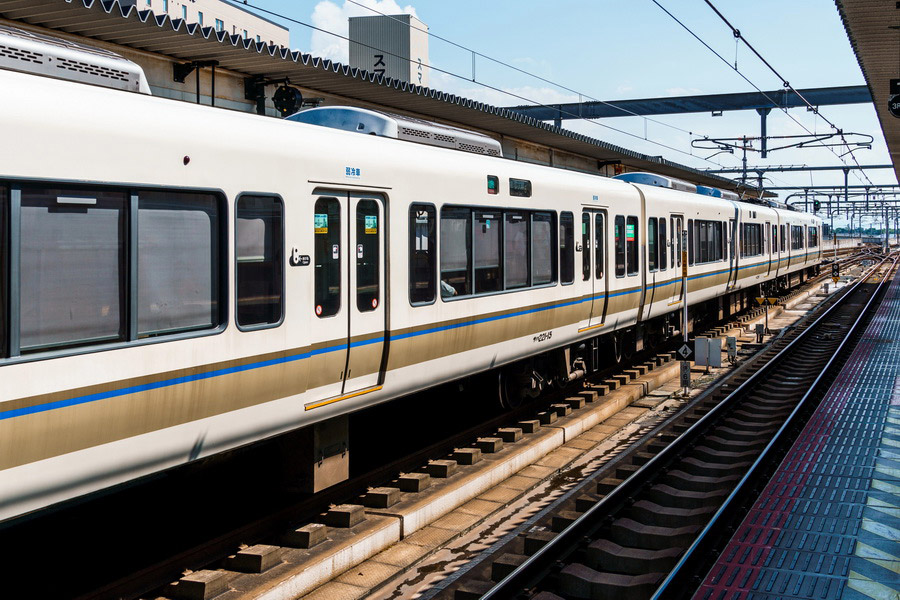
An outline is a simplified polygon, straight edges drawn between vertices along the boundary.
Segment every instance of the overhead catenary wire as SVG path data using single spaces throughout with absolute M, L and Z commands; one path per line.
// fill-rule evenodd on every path
M 842 129 L 838 127 L 825 116 L 820 114 L 819 109 L 815 107 L 774 68 L 753 46 L 741 33 L 737 28 L 732 25 L 729 21 L 710 0 L 705 0 L 707 4 L 732 31 L 734 37 L 744 43 L 751 52 L 782 81 L 783 86 L 797 96 L 816 116 L 820 116 L 830 127 L 838 132 L 848 149 L 850 155 L 857 167 L 861 167 L 853 151 L 847 143 Z M 863 170 L 863 175 L 870 184 L 873 182 Z
M 738 68 L 730 63 L 726 58 L 713 48 L 695 32 L 657 0 L 651 0 L 654 4 L 725 64 L 773 104 L 777 106 L 777 102 L 767 94 Z M 726 21 L 736 38 L 744 42 L 770 69 L 775 70 L 755 49 L 749 46 L 739 31 Z M 783 113 L 809 134 L 814 135 L 807 127 L 792 115 L 786 108 L 782 107 Z M 829 149 L 843 164 L 847 163 L 836 151 Z M 803 99 L 812 109 L 814 113 L 827 120 L 816 108 L 809 105 L 807 101 Z M 783 84 L 788 82 L 775 71 L 777 75 Z M 706 0 L 709 5 L 719 14 L 710 1 Z M 863 174 L 868 182 L 873 185 L 867 175 Z M 828 121 L 834 129 L 838 129 L 834 124 Z M 853 156 L 854 162 L 859 166 L 855 156 Z M 854 173 L 855 177 L 859 178 L 858 174 Z
M 460 80 L 474 83 L 489 90 L 504 94 L 528 104 L 559 110 L 563 114 L 579 119 L 635 139 L 645 141 L 665 149 L 713 164 L 722 168 L 723 164 L 681 149 L 601 122 L 595 119 L 585 118 L 573 112 L 561 109 L 555 105 L 550 105 L 504 89 L 481 82 L 448 70 L 429 65 L 429 69 Z M 247 1 L 244 6 L 284 20 L 349 42 L 349 37 L 251 3 Z M 396 54 L 359 42 L 354 42 L 366 48 L 378 51 L 395 58 L 405 59 Z M 642 117 L 645 121 L 648 120 L 675 129 L 693 136 L 693 132 L 659 121 Z M 512 69 L 528 74 L 528 72 L 511 65 L 507 65 Z M 531 75 L 552 84 L 558 85 L 537 75 Z M 454 42 L 448 42 L 464 49 L 464 47 Z M 561 88 L 574 93 L 579 93 L 561 86 Z M 491 58 L 478 52 L 478 55 L 489 59 Z M 491 59 L 501 64 L 506 64 L 495 59 Z M 347 0 L 356 4 L 353 0 Z M 707 138 L 709 136 L 697 136 Z M 616 105 L 605 102 L 612 106 Z

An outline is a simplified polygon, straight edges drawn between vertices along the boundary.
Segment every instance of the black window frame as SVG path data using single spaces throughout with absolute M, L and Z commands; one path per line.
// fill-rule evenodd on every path
M 615 278 L 625 278 L 627 269 L 626 266 L 626 246 L 625 219 L 625 215 L 615 215 L 614 220 L 614 246 Z
M 658 225 L 658 236 L 659 258 L 659 271 L 666 271 L 668 266 L 668 242 L 667 221 L 667 217 L 660 217 Z
M 647 239 L 647 266 L 648 272 L 657 272 L 659 269 L 659 244 L 658 235 L 659 219 L 656 217 L 649 217 L 647 221 L 648 228 Z
M 570 211 L 561 211 L 559 217 L 559 233 L 558 237 L 559 257 L 559 277 L 561 285 L 573 285 L 575 278 L 575 253 L 574 214 Z M 564 245 L 564 240 L 568 240 L 568 243 Z M 564 276 L 569 275 L 568 279 Z
M 234 204 L 234 213 L 233 217 L 235 230 L 234 269 L 234 314 L 236 327 L 241 331 L 252 331 L 280 327 L 284 322 L 287 308 L 286 289 L 286 261 L 285 246 L 286 242 L 285 225 L 287 221 L 285 214 L 285 203 L 282 195 L 270 193 L 260 193 L 242 192 L 235 197 Z M 265 323 L 241 324 L 239 315 L 240 297 L 240 282 L 238 254 L 237 250 L 239 211 L 240 202 L 247 198 L 264 198 L 276 200 L 281 209 L 281 226 L 280 230 L 281 238 L 280 252 L 278 260 L 281 277 L 280 281 L 281 289 L 280 315 L 278 320 Z
M 7 337 L 4 350 L 0 352 L 0 364 L 16 364 L 48 359 L 97 353 L 126 348 L 218 335 L 227 330 L 230 317 L 229 276 L 230 262 L 228 258 L 231 241 L 229 237 L 229 201 L 223 189 L 215 188 L 79 181 L 63 180 L 7 179 L 0 180 L 0 187 L 5 187 L 7 194 L 7 236 L 5 242 L 7 294 Z M 74 190 L 89 194 L 99 191 L 124 192 L 128 197 L 127 250 L 127 282 L 125 308 L 127 312 L 128 330 L 124 340 L 72 345 L 22 353 L 19 344 L 19 311 L 20 304 L 18 280 L 19 234 L 22 189 L 28 187 Z M 209 327 L 169 331 L 150 336 L 139 336 L 136 311 L 138 278 L 136 274 L 137 262 L 138 199 L 141 192 L 165 192 L 183 194 L 201 194 L 213 196 L 216 213 L 215 242 L 216 262 L 211 273 L 216 279 L 215 320 Z
M 590 281 L 592 270 L 591 268 L 592 252 L 593 247 L 592 243 L 593 237 L 591 233 L 592 222 L 591 211 L 583 210 L 581 222 L 582 228 L 582 281 Z
M 594 213 L 594 221 L 595 227 L 594 231 L 595 257 L 595 279 L 600 280 L 605 276 L 606 239 L 606 211 L 598 211 Z M 599 219 L 599 227 L 597 224 Z
M 322 319 L 335 317 L 340 314 L 343 307 L 344 293 L 343 279 L 344 275 L 344 257 L 348 254 L 343 245 L 344 238 L 343 234 L 345 225 L 344 221 L 344 204 L 341 198 L 332 194 L 317 195 L 313 206 L 313 216 L 319 214 L 317 206 L 320 201 L 332 201 L 337 205 L 338 225 L 332 229 L 337 230 L 338 250 L 337 274 L 338 278 L 337 306 L 333 312 L 327 312 L 324 304 L 320 295 L 320 282 L 317 270 L 319 268 L 318 241 L 315 236 L 324 234 L 315 232 L 315 221 L 314 225 L 314 243 L 312 262 L 313 270 L 313 312 L 317 318 Z M 328 256 L 326 251 L 329 240 L 325 239 L 326 244 L 323 248 L 323 255 Z M 330 220 L 327 227 L 332 228 Z M 328 311 L 332 311 L 329 303 Z M 328 235 L 327 231 L 324 235 Z
M 431 203 L 416 202 L 411 204 L 408 214 L 408 248 L 409 252 L 408 261 L 408 297 L 411 306 L 427 306 L 435 303 L 438 295 L 438 287 L 437 283 L 438 275 L 438 214 L 436 206 Z M 417 237 L 416 232 L 416 212 L 423 209 L 426 213 L 430 212 L 432 222 L 431 233 L 428 240 L 430 250 L 429 254 L 430 286 L 431 297 L 427 300 L 413 300 L 413 286 L 416 281 L 413 277 L 414 269 L 415 250 Z
M 640 238 L 639 230 L 640 220 L 638 216 L 634 215 L 627 215 L 626 220 L 625 238 L 626 246 L 626 274 L 629 278 L 640 274 L 641 267 Z M 634 228 L 634 241 L 628 242 L 627 236 L 627 227 L 630 222 L 633 222 Z M 633 244 L 630 251 L 628 245 L 629 243 Z M 631 262 L 632 257 L 634 261 L 633 266 Z
M 467 294 L 447 295 L 441 294 L 442 301 L 454 301 L 466 298 L 487 296 L 555 286 L 559 281 L 560 268 L 557 247 L 561 252 L 559 228 L 565 219 L 565 212 L 561 221 L 556 211 L 530 208 L 481 206 L 446 204 L 440 208 L 441 218 L 439 222 L 441 229 L 438 233 L 440 261 L 443 261 L 444 252 L 442 239 L 443 217 L 446 211 L 456 211 L 468 214 L 468 279 L 471 291 Z M 474 230 L 478 221 L 476 214 L 490 214 L 501 223 L 499 238 L 499 275 L 500 289 L 480 291 L 476 290 L 476 275 L 475 270 L 476 252 Z M 505 230 L 506 220 L 509 213 L 522 214 L 528 216 L 529 285 L 507 288 L 505 272 Z M 550 241 L 548 259 L 551 272 L 550 281 L 536 283 L 536 269 L 534 235 L 536 214 L 548 217 Z M 574 276 L 574 248 L 572 254 L 572 267 Z M 439 276 L 443 278 L 443 265 Z M 574 239 L 574 222 L 572 234 Z

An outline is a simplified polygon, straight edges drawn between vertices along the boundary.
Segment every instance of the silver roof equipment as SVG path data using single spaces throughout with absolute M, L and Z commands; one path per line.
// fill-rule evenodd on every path
M 613 178 L 629 182 L 666 188 L 695 193 L 698 191 L 696 185 L 679 179 L 648 172 L 630 172 L 614 176 Z
M 136 64 L 115 53 L 64 40 L 37 34 L 6 26 L 0 26 L 0 68 L 63 79 L 146 94 L 151 93 L 143 70 Z
M 308 109 L 287 117 L 287 120 L 300 122 L 367 134 L 375 135 L 502 158 L 502 149 L 499 142 L 483 134 L 402 115 L 353 107 L 328 106 Z

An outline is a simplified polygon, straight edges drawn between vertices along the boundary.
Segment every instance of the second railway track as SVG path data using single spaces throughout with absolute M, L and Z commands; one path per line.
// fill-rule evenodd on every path
M 753 366 L 736 371 L 730 382 L 701 396 L 681 414 L 608 469 L 602 469 L 545 513 L 529 522 L 522 532 L 492 552 L 492 560 L 473 568 L 442 592 L 442 597 L 461 600 L 479 597 L 489 600 L 504 598 L 651 598 L 684 553 L 713 516 L 765 450 L 800 400 L 823 392 L 839 370 L 839 358 L 847 356 L 845 339 L 855 334 L 867 308 L 871 306 L 896 268 L 896 259 L 886 259 L 867 275 L 838 295 L 818 318 L 800 325 L 758 357 L 757 371 L 751 373 Z M 683 582 L 691 576 L 680 573 L 679 585 L 669 585 L 666 596 L 688 595 Z M 703 562 L 695 555 L 691 555 L 692 568 Z

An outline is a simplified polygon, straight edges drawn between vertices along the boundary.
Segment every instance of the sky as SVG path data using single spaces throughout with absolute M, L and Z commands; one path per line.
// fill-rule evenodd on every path
M 782 89 L 782 81 L 742 44 L 738 44 L 731 30 L 703 0 L 557 0 L 553 2 L 526 0 L 414 0 L 410 3 L 387 0 L 248 0 L 248 8 L 259 7 L 271 12 L 264 15 L 291 28 L 291 47 L 340 62 L 347 62 L 347 21 L 350 16 L 405 13 L 414 14 L 429 27 L 430 87 L 499 106 L 739 92 Z M 714 5 L 795 89 L 865 84 L 834 3 L 828 0 L 713 0 Z M 566 120 L 563 127 L 625 148 L 701 169 L 739 167 L 742 155 L 692 148 L 692 141 L 707 137 L 759 136 L 761 126 L 756 111 L 740 111 L 714 117 L 708 113 L 603 119 L 598 121 Z M 772 112 L 768 119 L 768 135 L 793 135 L 834 131 L 829 121 L 844 132 L 874 136 L 872 149 L 855 149 L 856 160 L 862 165 L 891 163 L 872 105 L 822 106 L 818 115 L 804 108 Z M 845 148 L 784 149 L 770 153 L 766 160 L 750 152 L 748 165 L 840 165 Z M 767 173 L 766 186 L 843 185 L 843 172 Z M 863 174 L 851 171 L 849 184 L 896 184 L 893 170 L 871 170 Z M 666 9 L 723 57 L 716 56 L 662 9 Z M 852 165 L 853 157 L 847 153 L 843 160 Z M 782 201 L 792 192 L 779 192 Z

